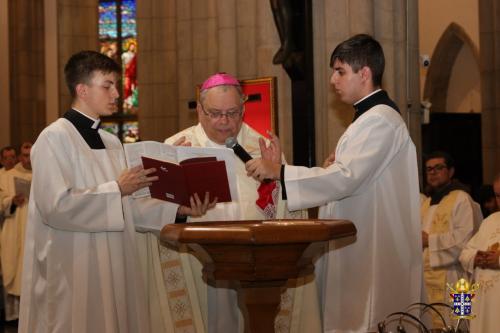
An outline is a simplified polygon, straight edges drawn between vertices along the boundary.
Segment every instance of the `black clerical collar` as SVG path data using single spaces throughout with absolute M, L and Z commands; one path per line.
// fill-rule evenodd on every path
M 105 149 L 104 144 L 98 132 L 99 126 L 99 120 L 94 120 L 77 111 L 73 109 L 68 110 L 63 116 L 63 117 L 72 123 L 84 139 L 91 149 Z
M 389 98 L 387 92 L 383 90 L 378 90 L 367 97 L 358 102 L 353 106 L 355 109 L 355 113 L 354 117 L 353 122 L 360 116 L 364 113 L 369 110 L 373 107 L 380 104 L 387 105 L 395 110 L 399 113 L 399 109 L 395 103 Z
M 461 190 L 467 192 L 468 192 L 468 188 L 463 184 L 458 181 L 454 180 L 453 181 L 441 188 L 429 193 L 431 197 L 431 201 L 430 205 L 434 205 L 439 204 L 442 199 L 452 191 L 457 190 Z

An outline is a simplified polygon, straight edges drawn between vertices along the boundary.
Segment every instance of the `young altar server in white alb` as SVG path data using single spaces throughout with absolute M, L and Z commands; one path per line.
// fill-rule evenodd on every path
M 352 220 L 357 229 L 357 236 L 348 241 L 330 241 L 329 250 L 317 264 L 323 298 L 323 326 L 325 332 L 371 332 L 377 330 L 377 324 L 392 312 L 404 310 L 410 304 L 419 301 L 422 277 L 421 250 L 420 204 L 416 151 L 407 129 L 394 102 L 380 89 L 385 62 L 382 48 L 378 42 L 368 35 L 357 35 L 338 45 L 332 53 L 330 62 L 333 72 L 330 81 L 341 101 L 355 106 L 355 118 L 339 140 L 335 151 L 325 162 L 324 167 L 310 168 L 278 164 L 275 156 L 280 153 L 279 139 L 274 136 L 270 147 L 261 146 L 264 151 L 275 151 L 273 160 L 254 159 L 246 163 L 248 174 L 258 179 L 280 179 L 287 196 L 289 210 L 300 209 L 321 205 L 320 218 L 335 218 Z
M 135 221 L 157 228 L 166 223 L 173 223 L 177 212 L 181 214 L 201 214 L 216 203 L 210 204 L 207 195 L 202 203 L 197 197 L 189 208 L 151 199 L 134 200 L 130 194 L 158 179 L 150 175 L 155 169 L 144 170 L 140 167 L 127 169 L 122 145 L 116 136 L 99 129 L 99 117 L 113 114 L 117 110 L 118 86 L 121 68 L 111 59 L 95 51 L 82 51 L 72 56 L 65 67 L 66 82 L 73 99 L 72 108 L 59 119 L 43 130 L 33 147 L 31 155 L 33 172 L 26 239 L 19 331 L 24 333 L 49 332 L 150 332 L 149 321 L 142 277 L 139 269 L 135 239 Z

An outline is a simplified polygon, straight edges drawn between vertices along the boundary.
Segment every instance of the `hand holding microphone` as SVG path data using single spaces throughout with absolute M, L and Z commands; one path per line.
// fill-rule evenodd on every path
M 234 137 L 231 137 L 226 140 L 226 147 L 233 149 L 234 153 L 245 163 L 247 174 L 257 180 L 263 182 L 268 182 L 272 180 L 276 180 L 280 178 L 280 172 L 281 168 L 280 157 L 276 163 L 276 153 L 279 153 L 279 157 L 281 155 L 281 151 L 278 138 L 275 135 L 271 140 L 270 146 L 266 147 L 264 139 L 260 139 L 259 142 L 261 150 L 262 158 L 253 159 L 243 147 L 239 145 Z M 274 141 L 274 147 L 273 144 L 273 139 Z
M 235 137 L 230 137 L 226 139 L 225 144 L 226 147 L 232 149 L 237 156 L 245 163 L 252 159 L 251 155 L 238 143 Z

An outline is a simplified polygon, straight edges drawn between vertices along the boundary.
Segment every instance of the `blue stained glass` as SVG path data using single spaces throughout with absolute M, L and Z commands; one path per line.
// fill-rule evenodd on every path
M 116 5 L 115 1 L 101 1 L 99 4 L 99 38 L 102 39 L 113 38 L 117 38 L 117 24 L 116 9 Z
M 136 32 L 136 0 L 124 0 L 121 5 L 122 25 L 122 38 L 132 37 L 136 37 L 137 33 Z

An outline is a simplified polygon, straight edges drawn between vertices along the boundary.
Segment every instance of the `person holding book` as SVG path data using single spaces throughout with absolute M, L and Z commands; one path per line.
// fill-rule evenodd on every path
M 27 203 L 29 195 L 29 183 L 31 182 L 32 174 L 30 158 L 30 154 L 32 143 L 26 142 L 21 145 L 17 159 L 19 162 L 12 168 L 5 172 L 0 181 L 0 196 L 2 213 L 5 218 L 0 235 L 1 242 L 0 255 L 2 271 L 2 277 L 5 295 L 5 318 L 8 322 L 19 318 L 19 303 L 20 295 L 23 260 L 24 233 L 28 209 Z M 23 187 L 24 191 L 19 188 Z
M 117 137 L 99 128 L 100 117 L 112 115 L 117 109 L 118 91 L 121 67 L 110 58 L 95 51 L 82 51 L 71 56 L 64 69 L 66 83 L 73 99 L 71 109 L 41 132 L 31 151 L 33 171 L 26 236 L 19 332 L 150 332 L 148 311 L 137 253 L 134 222 L 148 223 L 154 228 L 174 222 L 176 214 L 201 215 L 215 203 L 209 203 L 207 195 L 203 200 L 195 197 L 190 208 L 148 198 L 135 199 L 129 195 L 157 180 L 150 174 L 156 170 L 139 167 L 127 169 L 122 145 Z
M 237 79 L 226 73 L 217 73 L 207 78 L 201 87 L 196 109 L 199 123 L 180 132 L 164 141 L 168 144 L 182 144 L 197 147 L 204 147 L 225 148 L 227 138 L 235 138 L 239 144 L 253 157 L 260 157 L 260 142 L 264 143 L 264 138 L 256 131 L 243 121 L 245 96 Z M 220 202 L 211 210 L 201 217 L 188 217 L 187 222 L 210 221 L 261 220 L 279 218 L 307 218 L 307 212 L 302 210 L 291 212 L 286 209 L 281 197 L 280 182 L 262 182 L 256 181 L 246 176 L 245 164 L 234 154 L 234 171 L 236 178 L 238 198 L 230 202 Z M 237 296 L 235 291 L 225 284 L 218 282 L 216 289 L 202 281 L 200 264 L 195 259 L 185 256 L 181 253 L 180 257 L 184 268 L 194 266 L 192 270 L 195 278 L 189 289 L 202 291 L 199 297 L 202 309 L 201 314 L 209 332 L 237 332 L 242 331 L 242 318 L 237 303 Z M 299 315 L 293 320 L 298 320 L 312 332 L 319 331 L 319 319 L 313 316 L 316 298 L 314 287 L 306 286 L 314 292 L 306 294 L 311 297 L 310 314 L 307 321 Z M 282 315 L 277 320 L 290 324 L 290 318 Z M 202 300 L 208 292 L 208 310 Z M 191 305 L 196 308 L 195 301 L 196 295 L 192 295 Z M 290 290 L 288 296 L 293 298 L 293 290 Z M 286 313 L 286 309 L 282 308 L 282 313 Z

